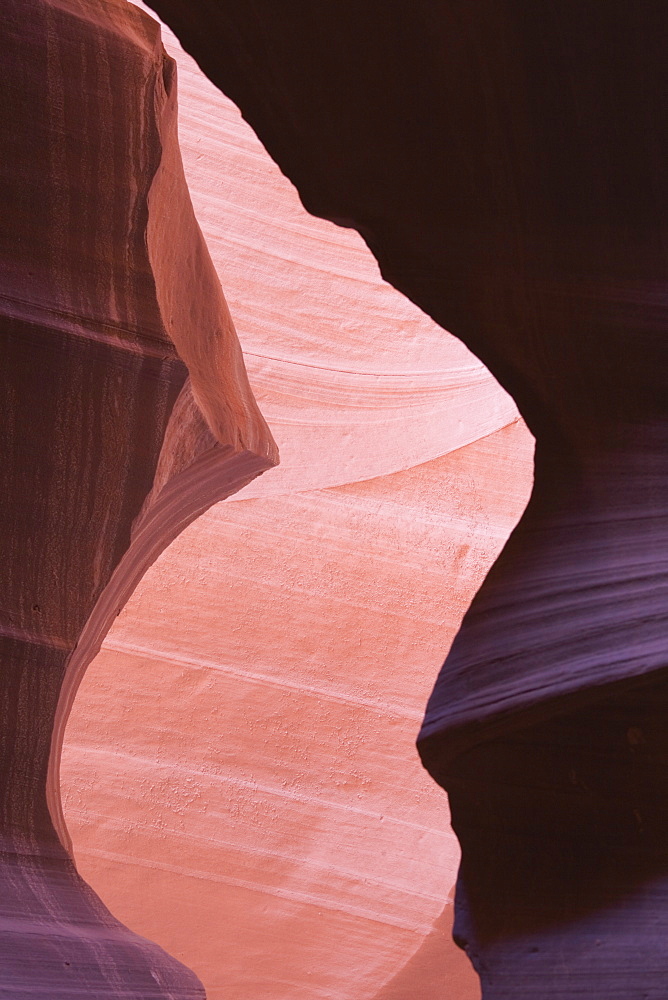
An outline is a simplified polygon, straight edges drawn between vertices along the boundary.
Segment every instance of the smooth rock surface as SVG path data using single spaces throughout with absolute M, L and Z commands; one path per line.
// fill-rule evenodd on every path
M 413 742 L 434 674 L 469 602 L 520 514 L 531 486 L 533 443 L 510 401 L 476 359 L 384 281 L 358 235 L 310 217 L 235 108 L 179 50 L 165 28 L 165 42 L 179 64 L 180 143 L 191 194 L 243 344 L 250 380 L 281 448 L 282 465 L 196 521 L 162 556 L 142 581 L 82 683 L 66 732 L 62 770 L 66 815 L 80 869 L 118 916 L 196 970 L 211 1000 L 230 998 L 373 1000 L 436 1000 L 448 989 L 455 1000 L 472 1000 L 480 994 L 474 975 L 447 935 L 452 919 L 450 891 L 459 858 L 444 799 L 419 766 Z
M 445 933 L 431 930 L 452 921 L 451 890 L 459 857 L 444 798 L 419 765 L 413 742 L 434 671 L 468 603 L 518 515 L 530 483 L 531 442 L 522 425 L 513 424 L 474 444 L 411 470 L 347 486 L 219 505 L 188 528 L 149 570 L 86 674 L 69 720 L 62 763 L 65 810 L 79 869 L 124 922 L 164 946 L 198 973 L 209 997 L 372 999 L 409 964 L 402 989 L 425 979 L 424 1000 L 435 999 L 456 975 L 457 1000 L 476 1000 L 478 985 Z

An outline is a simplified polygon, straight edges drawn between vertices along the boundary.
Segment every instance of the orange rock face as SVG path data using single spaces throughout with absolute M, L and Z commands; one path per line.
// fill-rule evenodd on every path
M 195 521 L 146 574 L 83 680 L 67 727 L 62 764 L 65 813 L 80 871 L 120 919 L 196 970 L 211 1000 L 330 1000 L 474 999 L 479 993 L 475 977 L 449 940 L 450 896 L 459 857 L 444 796 L 421 769 L 413 744 L 426 698 L 466 608 L 523 509 L 531 484 L 532 441 L 511 402 L 476 359 L 379 278 L 376 264 L 358 235 L 311 217 L 233 106 L 220 95 L 163 28 L 166 45 L 179 64 L 179 135 L 191 196 L 239 332 L 252 387 L 281 449 L 282 465 Z

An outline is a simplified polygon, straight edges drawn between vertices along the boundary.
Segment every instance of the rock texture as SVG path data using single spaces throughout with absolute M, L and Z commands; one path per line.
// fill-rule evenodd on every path
M 343 3 L 317 8 L 258 0 L 242 5 L 155 0 L 153 4 L 210 76 L 238 105 L 313 213 L 359 229 L 373 251 L 386 278 L 475 351 L 513 396 L 536 439 L 536 479 L 530 507 L 469 610 L 431 699 L 420 741 L 422 760 L 452 795 L 455 825 L 463 845 L 457 936 L 480 971 L 486 1000 L 520 996 L 563 997 L 662 996 L 666 985 L 665 829 L 659 763 L 666 759 L 659 723 L 665 663 L 666 380 L 665 325 L 665 157 L 668 18 L 664 3 L 591 5 L 583 0 L 529 5 L 508 0 L 468 3 Z
M 444 797 L 420 767 L 413 740 L 438 661 L 458 627 L 462 614 L 519 514 L 529 486 L 531 443 L 522 425 L 513 424 L 463 449 L 410 470 L 336 488 L 222 503 L 187 529 L 146 574 L 82 682 L 67 729 L 62 764 L 65 812 L 79 870 L 123 922 L 159 943 L 198 973 L 210 1000 L 288 1000 L 325 994 L 339 1000 L 371 1000 L 410 963 L 391 1000 L 409 1000 L 421 979 L 459 982 L 456 1000 L 476 1000 L 476 977 L 462 975 L 461 957 L 434 926 L 452 922 L 452 890 L 459 857 Z M 425 988 L 420 1000 L 439 1000 Z
M 420 766 L 413 740 L 436 669 L 484 575 L 519 517 L 531 487 L 533 442 L 508 396 L 470 353 L 380 278 L 376 264 L 358 234 L 307 215 L 294 189 L 232 106 L 163 30 L 165 45 L 178 62 L 180 143 L 193 202 L 238 328 L 253 389 L 279 443 L 283 464 L 205 514 L 180 536 L 145 575 L 84 678 L 66 730 L 62 769 L 65 813 L 79 869 L 118 917 L 197 971 L 210 1000 L 442 1000 L 475 1000 L 480 990 L 466 957 L 448 939 L 458 852 L 444 796 Z
M 177 146 L 174 62 L 163 52 L 157 23 L 121 0 L 7 0 L 0 14 L 5 82 L 0 110 L 3 267 L 0 272 L 0 335 L 3 420 L 0 507 L 3 586 L 0 628 L 3 720 L 0 808 L 0 992 L 5 996 L 163 998 L 201 998 L 202 987 L 188 970 L 114 919 L 75 871 L 60 807 L 58 765 L 65 720 L 81 675 L 143 572 L 180 530 L 215 501 L 238 489 L 276 462 L 276 449 L 250 391 L 234 329 L 188 197 Z

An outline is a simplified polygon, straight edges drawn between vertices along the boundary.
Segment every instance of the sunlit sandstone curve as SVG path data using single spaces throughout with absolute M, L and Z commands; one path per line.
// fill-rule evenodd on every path
M 510 400 L 471 354 L 383 281 L 358 234 L 311 217 L 232 104 L 217 91 L 163 30 L 165 43 L 179 65 L 179 139 L 191 195 L 239 332 L 251 383 L 280 446 L 282 466 L 196 521 L 147 573 L 82 683 L 67 729 L 62 770 L 66 814 L 80 869 L 118 916 L 197 971 L 210 1000 L 329 997 L 338 1000 L 435 1000 L 446 989 L 459 1000 L 475 1000 L 479 990 L 465 960 L 447 939 L 453 915 L 450 892 L 458 859 L 445 801 L 418 765 L 413 738 L 436 670 L 472 597 L 520 514 L 530 490 L 532 441 Z
M 271 160 L 234 105 L 215 88 L 180 47 L 168 27 L 162 27 L 166 46 L 179 65 L 179 140 L 193 204 L 235 319 L 253 391 L 281 449 L 281 467 L 247 487 L 239 497 L 263 496 L 329 486 L 395 472 L 423 463 L 467 444 L 517 419 L 516 408 L 478 359 L 381 278 L 377 264 L 356 232 L 339 228 L 306 214 L 294 187 Z
M 522 425 L 514 424 L 466 448 L 405 472 L 342 487 L 219 505 L 184 532 L 147 573 L 83 680 L 67 729 L 62 770 L 66 814 L 79 869 L 126 924 L 152 938 L 197 972 L 210 999 L 332 996 L 339 1000 L 386 999 L 384 983 L 400 978 L 391 1000 L 408 1000 L 421 978 L 432 982 L 424 1000 L 437 999 L 445 984 L 459 1000 L 477 1000 L 477 983 L 446 936 L 452 920 L 451 888 L 459 857 L 445 802 L 419 766 L 413 741 L 434 671 L 474 592 L 517 518 L 530 486 L 531 442 Z M 420 953 L 433 934 L 437 947 Z

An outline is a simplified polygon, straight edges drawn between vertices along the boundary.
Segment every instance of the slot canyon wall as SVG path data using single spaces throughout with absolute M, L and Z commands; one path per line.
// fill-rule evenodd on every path
M 454 932 L 480 977 L 484 1000 L 664 997 L 666 971 L 665 519 L 665 256 L 666 14 L 663 4 L 522 4 L 517 1 L 293 4 L 154 1 L 225 99 L 165 33 L 182 74 L 181 147 L 202 237 L 191 206 L 176 136 L 176 62 L 164 53 L 157 24 L 124 0 L 10 0 L 2 9 L 7 99 L 1 105 L 3 228 L 2 310 L 4 591 L 3 596 L 2 990 L 11 996 L 159 998 L 287 997 L 389 1000 L 478 997 L 476 978 L 448 938 L 457 853 L 444 795 L 420 768 L 411 744 L 443 653 L 452 648 L 431 695 L 418 746 L 426 768 L 449 795 L 461 855 Z M 536 439 L 535 485 L 530 500 L 532 436 L 483 362 L 513 398 Z M 296 189 L 313 219 L 230 103 L 232 99 Z M 245 350 L 247 372 L 218 278 L 226 289 Z
M 239 334 L 253 391 L 280 447 L 281 465 L 196 520 L 148 571 L 83 679 L 66 731 L 62 767 L 64 807 L 79 870 L 121 921 L 162 946 L 198 974 L 210 1000 L 234 998 L 372 1000 L 478 998 L 477 977 L 450 938 L 458 847 L 450 829 L 446 799 L 421 768 L 413 743 L 433 680 L 466 608 L 525 505 L 531 485 L 533 442 L 511 401 L 472 355 L 384 281 L 359 235 L 307 215 L 293 189 L 240 116 L 163 27 L 163 42 L 178 63 L 179 137 L 189 189 Z
M 424 765 L 450 795 L 454 826 L 462 845 L 455 934 L 480 974 L 484 998 L 662 997 L 667 969 L 665 659 L 666 593 L 666 188 L 665 179 L 668 16 L 663 2 L 590 4 L 583 0 L 528 5 L 515 0 L 309 4 L 278 5 L 262 0 L 239 5 L 154 0 L 154 5 L 215 84 L 235 102 L 312 213 L 359 230 L 377 259 L 384 277 L 481 358 L 515 400 L 536 440 L 535 484 L 528 508 L 467 613 L 433 692 L 419 742 Z
M 209 996 L 367 996 L 387 1000 L 451 991 L 461 1000 L 478 995 L 475 979 L 449 939 L 452 885 L 458 856 L 444 801 L 418 766 L 411 744 L 432 677 L 467 604 L 527 501 L 533 443 L 511 403 L 477 361 L 383 282 L 358 237 L 305 216 L 293 191 L 230 105 L 170 42 L 183 67 L 185 158 L 199 216 L 243 330 L 252 385 L 288 457 L 259 490 L 251 482 L 277 462 L 276 448 L 251 394 L 232 322 L 191 208 L 176 141 L 176 74 L 153 21 L 120 0 L 31 0 L 2 7 L 6 98 L 0 110 L 2 156 L 3 530 L 3 728 L 0 991 L 8 996 L 196 999 L 207 989 Z M 218 506 L 147 569 L 176 536 L 208 507 L 238 490 L 239 502 L 228 514 Z M 59 784 L 61 741 L 74 702 L 62 758 L 63 814 Z M 118 619 L 87 676 L 83 676 L 112 622 Z
M 161 949 L 120 925 L 75 870 L 60 806 L 58 771 L 64 724 L 79 680 L 109 627 L 148 566 L 186 525 L 212 504 L 239 489 L 278 461 L 276 447 L 251 393 L 232 322 L 190 202 L 178 150 L 173 62 L 164 52 L 155 20 L 121 0 L 99 4 L 83 0 L 9 0 L 0 10 L 3 44 L 3 100 L 0 108 L 2 212 L 0 294 L 3 417 L 0 501 L 3 589 L 0 616 L 2 724 L 0 839 L 0 991 L 4 995 L 69 1000 L 76 996 L 195 1000 L 204 994 L 195 976 Z

